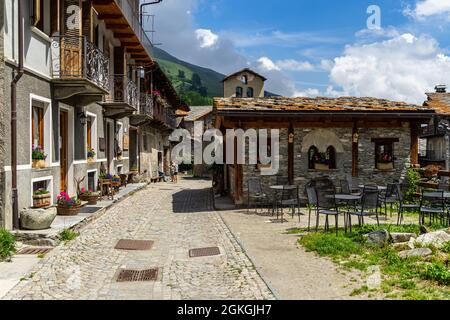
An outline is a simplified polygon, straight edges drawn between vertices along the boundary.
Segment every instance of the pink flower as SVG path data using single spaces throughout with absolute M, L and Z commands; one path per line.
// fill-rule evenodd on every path
M 81 191 L 82 193 L 86 193 L 86 189 L 84 188 L 82 188 Z

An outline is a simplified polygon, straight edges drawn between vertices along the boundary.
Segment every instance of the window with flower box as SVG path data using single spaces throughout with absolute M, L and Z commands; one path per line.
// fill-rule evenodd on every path
M 393 170 L 395 167 L 394 143 L 399 142 L 399 138 L 378 138 L 376 139 L 372 139 L 372 141 L 375 145 L 375 168 L 379 170 Z

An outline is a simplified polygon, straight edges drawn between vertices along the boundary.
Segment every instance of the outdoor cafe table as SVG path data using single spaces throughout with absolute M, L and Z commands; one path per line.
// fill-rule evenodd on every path
M 270 189 L 277 191 L 277 193 L 281 191 L 281 192 L 286 190 L 289 191 L 295 190 L 299 187 L 295 185 L 272 185 L 274 186 L 270 186 Z M 276 197 L 274 197 L 274 204 L 272 210 L 272 212 L 274 212 L 278 206 L 278 193 Z
M 348 201 L 353 201 L 360 200 L 362 197 L 362 195 L 358 195 L 344 194 L 336 194 L 334 195 L 329 195 L 325 197 L 329 198 L 333 198 L 337 200 Z

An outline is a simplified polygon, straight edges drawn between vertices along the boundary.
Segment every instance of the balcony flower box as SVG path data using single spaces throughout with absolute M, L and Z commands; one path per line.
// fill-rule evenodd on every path
M 61 216 L 74 216 L 78 215 L 81 209 L 84 205 L 82 203 L 79 199 L 75 197 L 70 197 L 67 193 L 63 192 L 58 196 L 57 209 L 57 214 Z
M 32 153 L 32 167 L 35 168 L 45 168 L 46 164 L 45 159 L 46 161 L 47 156 L 41 146 L 33 146 Z
M 36 191 L 35 191 L 33 195 L 33 207 L 36 208 L 40 208 L 47 207 L 51 205 L 51 195 L 49 191 L 44 189 L 40 189 Z
M 386 171 L 393 170 L 394 168 L 394 164 L 391 162 L 387 163 L 379 162 L 377 165 L 377 169 L 382 171 Z

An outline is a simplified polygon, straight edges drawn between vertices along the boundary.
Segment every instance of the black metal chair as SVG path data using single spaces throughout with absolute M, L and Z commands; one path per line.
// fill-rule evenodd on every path
M 316 193 L 317 202 L 316 213 L 317 214 L 316 219 L 316 232 L 318 231 L 320 215 L 325 215 L 326 218 L 325 223 L 325 231 L 328 232 L 329 230 L 329 217 L 334 215 L 335 219 L 335 223 L 336 235 L 338 235 L 338 227 L 339 211 L 334 194 L 328 190 L 321 190 L 315 189 Z
M 398 202 L 399 206 L 398 213 L 397 225 L 401 224 L 404 218 L 403 214 L 405 210 L 415 210 L 419 211 L 420 209 L 420 204 L 414 204 L 405 203 L 405 194 L 407 189 L 407 185 L 398 184 L 396 185 L 397 191 Z
M 291 209 L 292 218 L 294 218 L 295 212 L 296 207 L 299 219 L 299 223 L 300 223 L 300 219 L 301 213 L 300 207 L 301 203 L 299 195 L 299 189 L 297 185 L 295 189 L 289 189 L 283 188 L 281 200 L 280 199 L 279 205 L 281 208 L 281 219 L 283 222 L 284 211 L 282 210 L 286 207 L 287 207 Z M 278 218 L 278 212 L 277 210 L 277 220 Z
M 258 213 L 258 205 L 260 205 L 262 209 L 263 208 L 265 204 L 267 197 L 264 193 L 262 189 L 261 180 L 258 178 L 253 178 L 248 180 L 247 204 L 247 213 L 251 212 L 250 211 L 250 205 L 251 201 L 255 204 L 256 214 Z
M 307 204 L 309 212 L 308 217 L 308 231 L 310 231 L 311 213 L 313 209 L 316 210 L 317 210 L 317 205 L 318 203 L 317 198 L 317 194 L 315 188 L 311 186 L 307 186 L 306 188 L 307 200 L 308 203 Z
M 378 213 L 379 205 L 379 191 L 377 186 L 365 186 L 363 192 L 362 198 L 361 200 L 361 204 L 355 207 L 353 211 L 348 211 L 347 214 L 348 216 L 347 221 L 349 225 L 351 233 L 352 227 L 352 217 L 353 215 L 358 217 L 358 222 L 360 226 L 365 224 L 364 217 L 376 216 L 377 224 L 379 227 L 379 217 Z
M 446 209 L 444 195 L 444 190 L 435 190 L 431 191 L 423 190 L 422 193 L 420 208 L 419 224 L 421 225 L 425 224 L 425 216 L 429 214 L 430 220 L 430 224 L 435 222 L 437 217 L 443 224 L 446 213 Z
M 387 188 L 385 192 L 381 193 L 380 194 L 379 202 L 381 207 L 384 207 L 384 212 L 387 218 L 388 213 L 387 212 L 388 205 L 390 205 L 390 215 L 392 218 L 393 205 L 398 203 L 397 186 L 397 184 L 392 183 L 387 185 Z
M 360 183 L 359 179 L 355 177 L 348 176 L 346 179 L 347 182 L 349 186 L 350 192 L 350 193 L 354 193 L 361 194 L 361 191 L 359 187 Z

